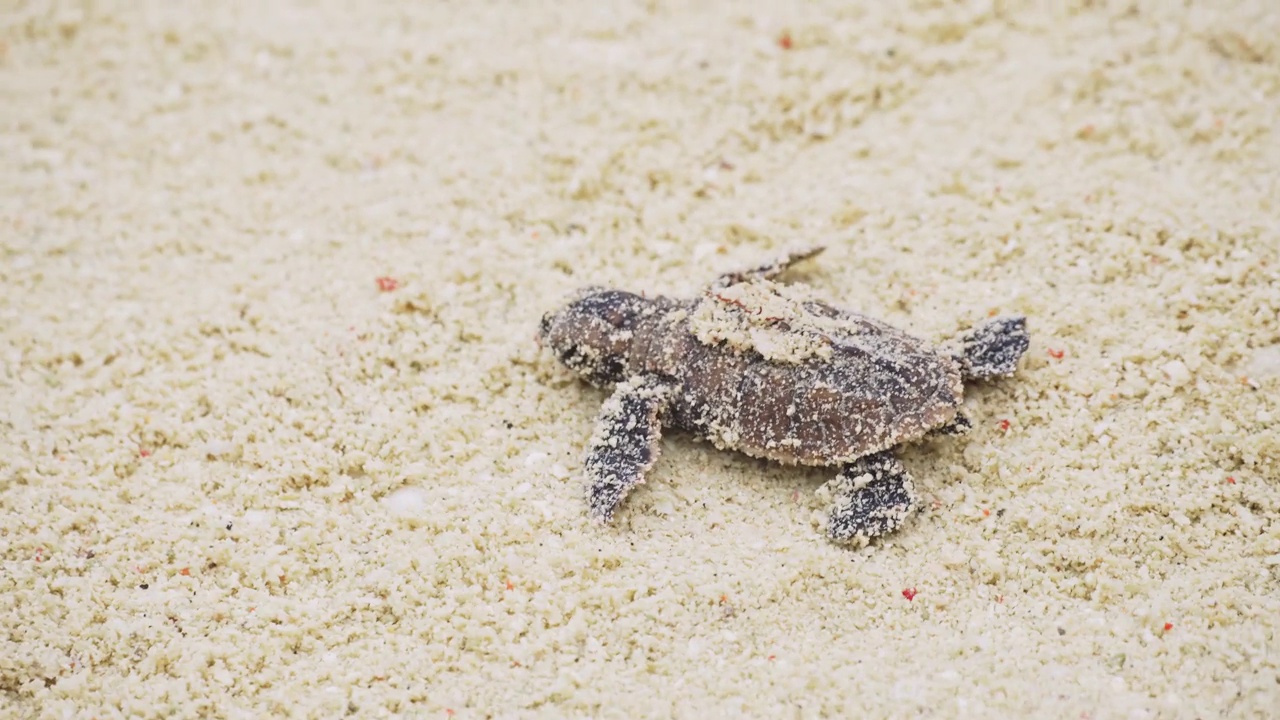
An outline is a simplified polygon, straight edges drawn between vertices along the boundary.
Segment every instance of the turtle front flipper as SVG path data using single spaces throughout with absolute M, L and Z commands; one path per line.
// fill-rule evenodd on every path
M 630 490 L 644 481 L 644 473 L 657 461 L 661 431 L 660 415 L 671 395 L 673 388 L 655 376 L 637 376 L 617 385 L 613 394 L 602 407 L 585 462 L 585 471 L 587 476 L 589 513 L 596 520 L 607 522 Z
M 965 379 L 989 379 L 1012 375 L 1019 360 L 1029 347 L 1029 338 L 1026 327 L 1026 318 L 1022 316 L 1007 316 L 996 318 L 980 326 L 961 338 L 962 345 L 958 357 Z
M 785 255 L 773 261 L 757 267 L 745 270 L 723 274 L 711 285 L 712 289 L 723 288 L 753 279 L 761 279 L 770 280 L 780 275 L 787 270 L 794 264 L 813 257 L 824 251 L 825 246 L 816 246 L 807 249 L 789 252 Z
M 847 466 L 830 484 L 835 500 L 830 513 L 827 531 L 833 541 L 863 546 L 872 539 L 897 530 L 919 503 L 913 480 L 891 450 L 861 458 Z

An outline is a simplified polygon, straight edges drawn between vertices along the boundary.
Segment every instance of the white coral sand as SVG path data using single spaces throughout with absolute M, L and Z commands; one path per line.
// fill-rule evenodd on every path
M 1280 302 L 1280 10 L 1274 2 L 535 2 L 518 3 L 182 2 L 9 3 L 0 17 L 0 705 L 2 717 L 890 717 L 1262 717 L 1280 708 L 1280 374 L 1275 373 Z M 602 394 L 575 382 L 534 344 L 539 317 L 575 287 L 593 283 L 685 297 L 715 276 L 806 243 L 829 248 L 805 273 L 818 294 L 927 338 L 946 338 L 990 313 L 1026 314 L 1034 343 L 1016 378 L 966 393 L 974 432 L 905 451 L 925 507 L 899 534 L 856 552 L 825 541 L 815 490 L 830 474 L 757 462 L 671 435 L 647 482 L 607 527 L 588 521 L 578 473 Z

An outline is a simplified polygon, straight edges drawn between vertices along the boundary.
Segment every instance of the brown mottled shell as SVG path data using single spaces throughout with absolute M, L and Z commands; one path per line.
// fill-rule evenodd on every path
M 831 352 L 814 353 L 794 362 L 770 360 L 751 349 L 701 341 L 689 324 L 700 299 L 646 321 L 636 332 L 629 363 L 632 373 L 656 373 L 673 379 L 680 385 L 662 421 L 710 440 L 718 447 L 786 463 L 813 465 L 841 464 L 919 438 L 951 421 L 963 399 L 961 369 L 948 353 L 884 323 L 816 301 L 804 302 L 802 314 L 821 321 L 821 341 L 830 345 Z

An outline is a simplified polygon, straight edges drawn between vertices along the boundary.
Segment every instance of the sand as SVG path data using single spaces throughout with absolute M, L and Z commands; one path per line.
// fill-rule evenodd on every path
M 1261 717 L 1280 709 L 1280 13 L 1275 2 L 1004 2 L 648 3 L 8 2 L 0 26 L 0 717 L 821 717 Z M 587 521 L 579 470 L 603 393 L 574 380 L 533 342 L 540 315 L 583 284 L 689 295 L 714 276 L 813 242 L 830 249 L 796 277 L 820 296 L 940 340 L 995 312 L 1027 314 L 1034 342 L 1017 376 L 970 392 L 971 435 L 916 444 L 901 453 L 927 503 L 902 532 L 857 552 L 825 541 L 818 488 L 832 473 L 762 463 L 671 433 L 648 480 L 607 528 Z

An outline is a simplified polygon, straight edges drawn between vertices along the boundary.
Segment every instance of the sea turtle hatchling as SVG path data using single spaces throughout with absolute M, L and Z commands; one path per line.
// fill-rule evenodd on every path
M 898 528 L 919 503 L 914 483 L 892 448 L 936 433 L 959 434 L 971 426 L 960 410 L 965 382 L 1011 375 L 1029 343 L 1024 316 L 992 318 L 949 346 L 937 347 L 877 320 L 815 300 L 798 287 L 771 281 L 794 263 L 818 255 L 822 247 L 792 253 L 752 270 L 722 275 L 697 299 L 682 300 L 597 288 L 585 288 L 560 309 L 542 317 L 538 338 L 562 363 L 596 386 L 614 388 L 600 413 L 585 461 L 590 516 L 606 522 L 657 459 L 661 428 L 680 428 L 719 447 L 783 463 L 841 467 L 839 475 L 829 483 L 834 500 L 826 530 L 836 542 L 860 544 Z

